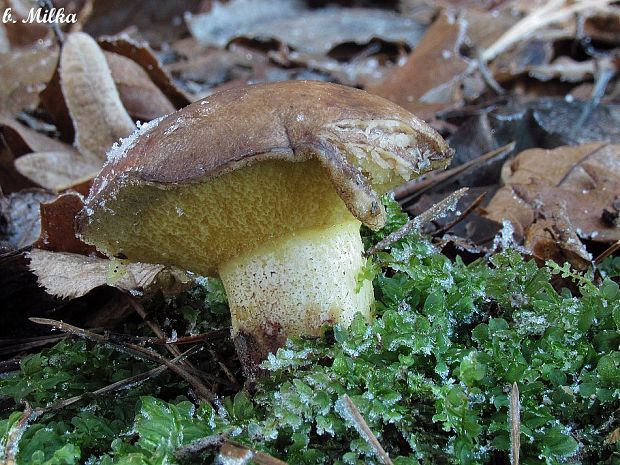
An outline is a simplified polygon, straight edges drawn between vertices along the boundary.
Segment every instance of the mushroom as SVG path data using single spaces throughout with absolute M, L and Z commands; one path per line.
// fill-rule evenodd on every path
M 324 82 L 290 81 L 231 89 L 212 95 L 162 119 L 144 125 L 108 152 L 108 162 L 95 180 L 78 220 L 78 230 L 84 240 L 108 255 L 138 261 L 173 265 L 201 275 L 221 277 L 229 300 L 235 345 L 247 369 L 281 346 L 289 335 L 319 335 L 325 323 L 348 325 L 358 312 L 368 318 L 373 300 L 372 283 L 357 281 L 366 262 L 359 230 L 362 223 L 376 230 L 384 225 L 386 215 L 379 196 L 398 185 L 431 170 L 448 165 L 453 151 L 431 127 L 396 104 L 357 89 Z

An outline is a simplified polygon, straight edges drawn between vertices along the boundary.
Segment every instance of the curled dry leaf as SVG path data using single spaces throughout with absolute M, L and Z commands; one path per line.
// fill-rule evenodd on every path
M 46 85 L 53 75 L 58 59 L 58 47 L 50 42 L 39 48 L 29 48 L 25 50 L 0 55 L 0 112 L 14 114 L 24 109 L 35 107 L 39 99 L 38 94 Z
M 196 52 L 184 54 L 186 59 L 167 65 L 168 70 L 178 80 L 185 83 L 190 82 L 199 85 L 204 88 L 210 88 L 223 83 L 238 79 L 249 80 L 252 75 L 252 68 L 255 64 L 253 58 L 259 54 L 250 55 L 252 58 L 245 57 L 244 50 L 235 50 L 234 46 L 224 50 L 211 48 L 206 49 L 200 46 Z M 175 48 L 176 53 L 183 54 L 183 49 Z M 267 63 L 267 57 L 261 54 L 263 63 Z
M 100 161 L 95 162 L 82 156 L 71 146 L 55 139 L 46 136 L 20 123 L 11 117 L 0 115 L 0 131 L 7 146 L 7 150 L 0 155 L 2 164 L 7 168 L 6 177 L 2 175 L 2 189 L 8 192 L 13 190 L 11 182 L 13 178 L 22 176 L 34 184 L 55 191 L 61 191 L 89 180 L 101 169 Z
M 443 13 L 430 27 L 423 38 L 402 67 L 398 68 L 383 82 L 367 87 L 369 92 L 388 98 L 424 119 L 430 119 L 439 111 L 448 107 L 462 103 L 462 93 L 461 88 L 469 67 L 467 60 L 460 55 L 459 51 L 467 24 Z
M 603 217 L 605 209 L 611 208 L 616 197 L 620 191 L 620 145 L 612 145 L 598 142 L 576 146 L 564 146 L 553 150 L 533 149 L 522 152 L 514 159 L 505 164 L 502 171 L 502 179 L 505 185 L 496 194 L 486 208 L 487 217 L 499 221 L 507 217 L 514 225 L 517 231 L 525 234 L 534 221 L 541 217 L 548 220 L 562 216 L 558 211 L 558 199 L 570 199 L 566 204 L 566 219 L 579 237 L 602 242 L 612 242 L 620 240 L 620 229 L 606 222 Z M 571 229 L 563 225 L 558 225 L 559 230 Z
M 7 147 L 0 144 L 0 193 L 7 194 L 20 191 L 22 189 L 36 187 L 35 183 L 21 175 L 16 170 L 14 164 L 14 156 L 10 150 Z
M 59 196 L 51 202 L 44 202 L 40 204 L 41 231 L 38 240 L 34 243 L 34 247 L 46 250 L 60 252 L 66 252 L 84 255 L 91 255 L 96 253 L 96 249 L 92 246 L 86 244 L 76 237 L 74 221 L 77 214 L 83 207 L 83 197 L 79 194 L 71 192 Z
M 210 35 L 213 30 L 212 13 L 193 17 L 189 20 L 190 28 L 194 36 L 205 45 L 223 45 L 235 37 L 243 37 L 267 41 L 273 39 L 299 52 L 317 55 L 326 55 L 337 46 L 345 43 L 366 44 L 376 37 L 388 42 L 403 43 L 413 47 L 418 43 L 424 32 L 424 27 L 411 18 L 391 12 L 376 9 L 350 8 L 343 10 L 336 8 L 328 8 L 306 11 L 301 15 L 286 16 L 267 19 L 263 22 L 259 22 L 251 15 L 255 8 L 265 8 L 265 2 L 251 2 L 253 6 L 245 10 L 244 15 L 247 22 L 235 30 L 228 25 L 230 34 L 219 39 Z M 236 3 L 248 3 L 240 0 L 227 4 L 227 8 Z
M 565 201 L 561 201 L 556 204 L 546 206 L 540 214 L 542 218 L 537 219 L 527 230 L 525 238 L 525 245 L 527 249 L 532 251 L 533 255 L 546 260 L 550 259 L 558 263 L 569 262 L 575 269 L 584 270 L 590 266 L 592 258 L 578 236 L 569 218 Z
M 11 152 L 17 157 L 31 152 L 46 151 L 69 152 L 77 153 L 73 147 L 69 145 L 40 133 L 20 123 L 13 118 L 5 115 L 0 115 L 0 128 L 3 138 Z
M 134 61 L 121 55 L 110 52 L 103 52 L 110 68 L 112 76 L 117 88 L 122 102 L 130 115 L 139 120 L 146 121 L 174 112 L 176 108 L 152 81 L 144 69 Z
M 14 193 L 4 197 L 0 197 L 0 253 L 15 251 L 30 245 L 36 241 L 40 234 L 40 220 L 39 203 L 51 200 L 55 195 L 39 189 L 30 189 Z
M 75 152 L 35 152 L 20 157 L 15 160 L 15 168 L 20 174 L 34 182 L 40 186 L 53 191 L 59 192 L 83 183 L 93 178 L 101 170 L 101 163 L 94 161 Z
M 292 0 L 281 2 L 273 2 L 269 0 L 234 0 L 225 4 L 218 1 L 214 2 L 211 9 L 208 13 L 197 15 L 186 14 L 186 21 L 191 34 L 204 44 L 223 47 L 232 39 L 249 31 L 256 28 L 256 25 L 265 24 L 271 21 L 297 17 L 304 9 L 302 0 Z
M 181 108 L 189 104 L 191 100 L 188 96 L 175 85 L 169 73 L 165 70 L 153 51 L 147 43 L 136 41 L 125 35 L 109 36 L 99 38 L 98 43 L 103 50 L 124 56 L 132 60 L 141 66 L 146 72 L 152 81 L 164 94 L 177 109 Z
M 4 0 L 0 5 L 3 13 L 5 7 L 11 9 L 11 15 L 14 21 L 3 21 L 7 38 L 12 48 L 25 48 L 40 40 L 48 38 L 52 35 L 51 29 L 47 24 L 36 22 L 27 21 L 31 8 L 38 5 L 34 2 L 27 0 Z
M 132 263 L 125 265 L 102 258 L 85 256 L 80 254 L 33 249 L 28 255 L 30 262 L 29 268 L 38 277 L 38 284 L 44 288 L 47 293 L 63 298 L 73 299 L 85 295 L 90 291 L 100 286 L 109 285 L 139 295 L 150 285 L 154 282 L 158 274 L 164 270 L 163 266 L 159 265 L 140 263 Z
M 68 35 L 64 44 L 60 60 L 60 81 L 63 94 L 74 124 L 76 135 L 75 144 L 83 155 L 93 161 L 105 159 L 105 153 L 115 142 L 133 132 L 135 125 L 121 101 L 103 52 L 94 40 L 86 33 L 76 32 Z

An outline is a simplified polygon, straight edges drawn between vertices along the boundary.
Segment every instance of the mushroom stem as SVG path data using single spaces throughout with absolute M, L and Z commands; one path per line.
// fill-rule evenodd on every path
M 301 335 L 319 335 L 324 324 L 350 324 L 357 312 L 368 318 L 373 297 L 372 283 L 366 280 L 358 287 L 358 278 L 366 261 L 363 255 L 363 246 L 359 232 L 360 222 L 351 217 L 346 222 L 324 228 L 306 229 L 267 244 L 237 257 L 220 266 L 219 273 L 227 293 L 232 317 L 232 334 L 245 367 L 256 367 L 267 355 L 283 345 L 287 337 Z

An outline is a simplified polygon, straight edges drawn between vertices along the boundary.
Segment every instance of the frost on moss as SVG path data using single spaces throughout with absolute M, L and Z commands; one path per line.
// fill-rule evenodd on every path
M 114 400 L 124 407 L 116 424 L 117 411 L 98 409 L 92 416 L 102 423 L 98 428 L 87 411 L 74 410 L 40 419 L 29 428 L 20 446 L 20 464 L 98 463 L 103 464 L 178 464 L 174 451 L 195 439 L 223 432 L 238 441 L 296 464 L 379 464 L 372 449 L 338 407 L 340 398 L 347 393 L 396 464 L 443 464 L 508 463 L 510 440 L 509 408 L 510 386 L 516 381 L 521 395 L 521 464 L 616 463 L 620 459 L 618 410 L 620 406 L 620 291 L 610 272 L 596 285 L 592 276 L 579 274 L 567 267 L 551 263 L 541 268 L 511 250 L 468 264 L 442 256 L 426 239 L 411 235 L 373 258 L 377 318 L 369 324 L 360 317 L 347 329 L 336 326 L 322 338 L 292 340 L 262 365 L 272 374 L 260 383 L 252 397 L 242 392 L 224 401 L 224 408 L 218 412 L 177 397 L 172 376 L 118 394 Z M 2 394 L 40 404 L 70 392 L 54 389 L 65 383 L 92 387 L 90 378 L 70 380 L 39 368 L 62 354 L 73 353 L 67 342 L 55 351 L 33 356 L 22 364 L 22 372 L 0 382 Z M 365 230 L 366 247 L 407 221 L 395 202 L 387 201 L 388 227 L 379 234 Z M 578 292 L 557 291 L 550 283 L 554 274 L 572 281 Z M 42 443 L 37 434 L 54 439 L 37 456 L 34 449 Z M 135 362 L 121 357 L 116 368 L 126 370 Z M 14 414 L 0 425 L 5 433 L 16 419 Z M 91 368 L 91 375 L 106 367 L 101 362 Z M 209 455 L 196 458 L 196 463 L 209 463 Z M 87 359 L 97 352 L 78 352 Z M 97 379 L 112 379 L 111 373 Z

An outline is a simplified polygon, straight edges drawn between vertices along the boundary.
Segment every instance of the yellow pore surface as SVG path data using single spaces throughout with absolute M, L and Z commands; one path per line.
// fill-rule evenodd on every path
M 171 189 L 164 189 L 153 186 L 127 186 L 120 191 L 115 199 L 107 200 L 104 209 L 99 209 L 85 233 L 86 239 L 110 255 L 123 256 L 131 260 L 171 265 L 203 275 L 217 275 L 220 264 L 269 242 L 308 228 L 317 228 L 355 220 L 335 191 L 330 181 L 318 161 L 289 162 L 280 160 L 268 160 L 252 164 L 205 182 L 185 185 Z

